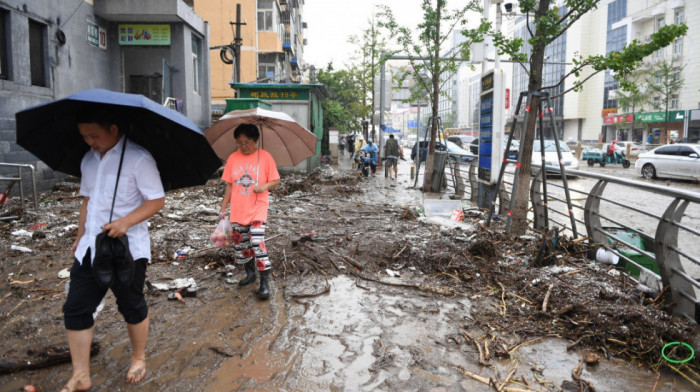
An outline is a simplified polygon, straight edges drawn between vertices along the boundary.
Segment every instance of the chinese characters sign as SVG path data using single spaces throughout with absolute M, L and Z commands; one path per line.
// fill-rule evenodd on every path
M 120 45 L 170 45 L 171 38 L 170 29 L 170 25 L 164 24 L 160 25 L 152 24 L 121 24 L 118 26 L 119 42 Z
M 91 46 L 98 47 L 102 49 L 106 49 L 107 45 L 107 41 L 106 30 L 103 29 L 96 24 L 86 19 L 86 42 Z
M 254 98 L 272 100 L 278 99 L 279 100 L 309 100 L 309 92 L 305 90 L 299 91 L 293 90 L 261 89 L 257 90 L 241 89 L 241 98 Z

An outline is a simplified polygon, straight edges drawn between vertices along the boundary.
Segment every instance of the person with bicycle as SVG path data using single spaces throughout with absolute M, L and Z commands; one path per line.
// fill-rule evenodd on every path
M 376 145 L 374 145 L 372 140 L 368 138 L 367 145 L 361 148 L 361 151 L 368 153 L 370 156 L 370 165 L 373 176 L 376 176 L 377 165 L 378 161 L 378 152 L 379 150 Z

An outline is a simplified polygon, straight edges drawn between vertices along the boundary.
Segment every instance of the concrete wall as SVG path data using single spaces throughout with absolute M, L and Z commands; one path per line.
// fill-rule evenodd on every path
M 67 0 L 38 0 L 30 2 L 15 0 L 4 0 L 0 5 L 0 10 L 7 14 L 10 30 L 10 48 L 8 48 L 10 74 L 7 80 L 0 80 L 0 162 L 33 164 L 37 169 L 37 184 L 42 189 L 46 189 L 65 176 L 60 173 L 55 173 L 31 154 L 15 144 L 15 120 L 14 115 L 17 111 L 62 97 L 81 90 L 98 87 L 120 91 L 121 81 L 118 64 L 119 52 L 115 40 L 109 43 L 106 50 L 91 46 L 86 43 L 86 19 L 105 28 L 109 23 L 94 16 L 93 7 L 87 3 L 83 3 L 76 9 L 76 2 Z M 28 33 L 30 20 L 45 25 L 46 45 L 44 50 L 47 87 L 31 86 Z M 56 38 L 56 33 L 60 26 L 66 37 L 65 45 L 61 45 Z M 9 172 L 0 168 L 0 175 Z M 30 189 L 28 180 L 24 190 Z M 0 183 L 3 190 L 7 183 Z M 8 173 L 16 174 L 14 169 Z M 29 180 L 28 171 L 25 179 Z
M 0 13 L 5 16 L 9 26 L 8 49 L 10 74 L 7 80 L 0 80 L 0 162 L 30 164 L 37 168 L 37 180 L 40 189 L 48 189 L 56 182 L 66 177 L 62 174 L 54 172 L 36 158 L 15 143 L 15 113 L 26 108 L 65 97 L 76 92 L 93 88 L 100 88 L 116 91 L 128 91 L 124 77 L 133 71 L 162 72 L 161 58 L 166 58 L 172 68 L 172 96 L 183 99 L 183 112 L 203 130 L 210 125 L 210 100 L 208 24 L 198 16 L 180 0 L 124 1 L 94 0 L 77 4 L 75 0 L 1 0 Z M 118 44 L 118 23 L 171 23 L 171 45 L 167 47 L 123 47 Z M 45 45 L 44 52 L 47 86 L 31 86 L 28 32 L 30 19 L 45 26 Z M 194 93 L 192 86 L 192 60 L 191 37 L 195 33 L 201 40 L 199 93 Z M 87 21 L 107 31 L 107 49 L 92 46 L 87 43 Z M 59 28 L 66 36 L 65 44 L 61 44 L 55 36 Z M 15 169 L 10 171 L 0 168 L 0 175 L 17 173 Z M 6 183 L 1 182 L 0 187 L 4 190 Z

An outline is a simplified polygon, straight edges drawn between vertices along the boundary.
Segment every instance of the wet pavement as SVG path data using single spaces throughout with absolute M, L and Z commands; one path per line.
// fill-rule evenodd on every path
M 499 332 L 478 327 L 475 321 L 496 310 L 500 302 L 499 296 L 489 295 L 488 290 L 470 295 L 442 295 L 361 280 L 342 265 L 338 276 L 304 273 L 286 276 L 287 266 L 294 262 L 285 255 L 274 260 L 276 277 L 272 279 L 272 294 L 269 301 L 261 302 L 254 298 L 255 285 L 243 287 L 225 282 L 225 272 L 216 272 L 184 260 L 176 264 L 160 261 L 149 267 L 149 276 L 166 280 L 189 275 L 197 276 L 200 290 L 197 298 L 187 298 L 184 304 L 166 300 L 164 294 L 150 293 L 148 298 L 152 323 L 147 350 L 149 374 L 139 386 L 129 386 L 122 383 L 130 355 L 128 340 L 112 296 L 97 322 L 96 337 L 102 344 L 102 350 L 91 362 L 93 390 L 126 391 L 236 391 L 493 391 L 492 387 L 473 378 L 470 374 L 501 382 L 509 378 L 508 388 L 533 391 L 586 390 L 576 378 L 584 379 L 599 391 L 691 391 L 698 389 L 678 375 L 666 372 L 660 376 L 637 363 L 603 357 L 598 365 L 580 365 L 586 350 L 567 350 L 568 341 L 554 336 L 530 338 L 524 333 L 515 342 L 509 358 L 481 361 L 474 340 L 486 340 Z M 374 211 L 389 206 L 421 207 L 426 198 L 449 198 L 444 194 L 424 194 L 412 188 L 410 160 L 401 162 L 399 180 L 385 179 L 383 171 L 356 184 L 366 192 L 344 195 L 342 202 L 348 209 L 366 213 L 370 220 Z M 34 370 L 0 376 L 0 392 L 18 390 L 25 384 L 41 385 L 43 390 L 59 390 L 71 369 L 65 364 L 41 370 Z M 208 238 L 211 220 L 194 224 L 190 233 L 158 235 L 157 242 L 194 243 L 197 238 Z M 59 310 L 62 298 L 54 298 L 49 323 L 39 325 L 55 344 L 64 341 Z M 422 271 L 405 267 L 397 277 L 382 277 L 385 282 L 415 282 L 423 279 Z M 372 237 L 371 232 L 353 230 L 351 213 L 339 210 L 338 220 L 345 219 L 348 235 Z M 216 208 L 217 199 L 208 205 L 202 194 L 200 209 Z M 341 156 L 339 167 L 348 169 L 350 160 Z M 404 241 L 426 240 L 402 235 Z M 32 323 L 32 314 L 19 321 Z M 2 322 L 14 322 L 8 313 Z M 269 238 L 268 247 L 275 247 L 275 242 Z M 391 248 L 400 244 L 378 244 Z M 237 279 L 241 270 L 233 270 Z M 368 251 L 361 257 L 372 257 Z

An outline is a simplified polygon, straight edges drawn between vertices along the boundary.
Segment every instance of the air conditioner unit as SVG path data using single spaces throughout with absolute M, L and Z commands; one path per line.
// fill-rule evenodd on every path
M 644 42 L 650 42 L 651 40 L 651 35 L 645 35 L 644 38 Z
M 681 53 L 674 53 L 672 57 L 674 61 L 675 60 L 679 59 L 683 56 L 682 55 Z

